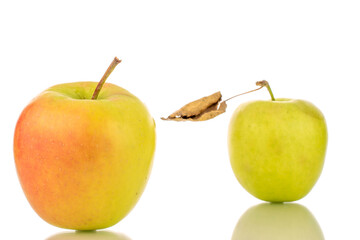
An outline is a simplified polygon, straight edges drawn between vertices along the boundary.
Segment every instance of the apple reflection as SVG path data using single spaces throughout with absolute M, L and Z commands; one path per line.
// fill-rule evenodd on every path
M 315 218 L 307 208 L 299 204 L 288 203 L 286 204 L 263 203 L 249 208 L 240 218 L 233 232 L 232 240 L 276 240 L 321 240 L 325 239 L 321 229 Z
M 59 233 L 48 238 L 45 240 L 131 240 L 130 238 L 125 235 L 120 233 L 116 233 L 109 231 L 76 231 L 74 232 L 67 232 Z

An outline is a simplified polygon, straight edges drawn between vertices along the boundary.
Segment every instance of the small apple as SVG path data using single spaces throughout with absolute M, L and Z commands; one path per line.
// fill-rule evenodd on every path
M 140 197 L 145 187 L 150 173 L 155 147 L 155 123 L 144 104 L 136 97 L 126 90 L 113 84 L 104 84 L 105 80 L 120 61 L 116 57 L 99 83 L 91 82 L 80 82 L 60 84 L 47 89 L 35 98 L 30 103 L 22 112 L 17 123 L 14 136 L 14 153 L 15 163 L 19 179 L 24 192 L 29 202 L 38 215 L 50 224 L 63 228 L 81 230 L 90 230 L 106 228 L 115 224 L 125 217 L 134 206 Z
M 235 228 L 232 236 L 232 240 L 259 240 L 263 239 L 270 240 L 320 240 L 325 239 L 321 229 L 316 219 L 307 208 L 301 205 L 292 203 L 284 204 L 263 203 L 250 208 L 241 216 Z
M 228 133 L 228 146 L 231 165 L 234 173 L 240 183 L 249 193 L 262 200 L 273 202 L 284 202 L 293 201 L 303 198 L 313 187 L 320 175 L 323 167 L 327 143 L 327 129 L 324 116 L 313 104 L 307 101 L 280 98 L 275 99 L 267 82 L 263 81 L 257 83 L 267 87 L 273 100 L 265 101 L 253 101 L 242 104 L 235 111 L 230 121 Z

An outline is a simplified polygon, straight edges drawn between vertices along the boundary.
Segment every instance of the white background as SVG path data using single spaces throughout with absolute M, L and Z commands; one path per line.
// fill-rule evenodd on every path
M 162 122 L 159 117 L 166 116 L 188 102 L 220 90 L 225 98 L 255 88 L 256 81 L 265 79 L 269 81 L 276 97 L 299 98 L 309 100 L 322 110 L 327 120 L 329 135 L 328 150 L 322 175 L 310 194 L 297 202 L 307 208 L 317 220 L 326 239 L 360 239 L 359 222 L 360 207 L 359 203 L 360 163 L 359 145 L 360 123 L 358 98 L 360 67 L 360 8 L 358 1 L 324 1 L 314 0 L 292 1 L 187 0 L 179 1 L 164 0 L 100 1 L 0 1 L 0 47 L 1 143 L 0 180 L 1 194 L 0 213 L 1 239 L 77 239 L 78 234 L 60 235 L 69 231 L 51 226 L 38 217 L 27 202 L 16 176 L 12 150 L 13 133 L 18 116 L 29 101 L 43 90 L 55 84 L 77 81 L 98 81 L 115 56 L 123 60 L 108 80 L 127 89 L 139 97 L 147 106 L 157 123 L 157 146 L 152 173 L 144 194 L 132 212 L 118 224 L 106 230 L 118 235 L 114 239 L 154 240 L 181 239 L 230 239 L 239 219 L 247 209 L 262 202 L 253 197 L 242 188 L 232 173 L 227 152 L 227 128 L 231 115 L 239 104 L 254 99 L 269 99 L 266 89 L 229 101 L 227 113 L 210 121 L 199 123 Z

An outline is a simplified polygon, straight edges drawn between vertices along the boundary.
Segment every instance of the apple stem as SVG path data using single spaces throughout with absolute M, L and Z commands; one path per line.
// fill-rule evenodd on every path
M 251 90 L 252 91 L 249 91 L 236 95 L 225 100 L 223 101 L 225 102 L 236 97 L 259 90 L 264 87 L 266 87 L 268 90 L 271 96 L 272 101 L 275 101 L 275 99 L 273 95 L 272 91 L 269 84 L 266 80 L 264 80 L 256 82 L 256 85 L 261 87 L 259 87 L 259 88 Z
M 108 68 L 101 79 L 96 87 L 96 88 L 93 94 L 91 99 L 94 100 L 96 100 L 97 99 L 100 92 L 105 82 L 109 76 L 115 68 L 121 61 L 116 57 L 115 57 L 111 64 L 110 64 Z
M 272 102 L 273 101 L 275 101 L 275 98 L 273 94 L 269 84 L 266 80 L 264 80 L 256 82 L 256 85 L 259 86 L 263 87 L 265 86 L 270 94 Z

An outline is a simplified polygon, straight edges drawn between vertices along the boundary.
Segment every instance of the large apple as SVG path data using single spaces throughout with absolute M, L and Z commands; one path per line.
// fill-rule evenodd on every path
M 327 130 L 325 118 L 318 108 L 308 101 L 289 99 L 275 99 L 267 82 L 265 83 L 272 96 L 272 100 L 264 101 L 253 101 L 242 104 L 235 111 L 230 122 L 228 134 L 228 146 L 231 165 L 237 179 L 246 190 L 259 199 L 272 202 L 282 202 L 293 201 L 303 198 L 313 187 L 320 175 L 323 167 L 327 143 Z
M 232 236 L 232 240 L 260 240 L 264 239 L 269 240 L 321 240 L 325 239 L 321 229 L 316 219 L 307 208 L 301 205 L 292 203 L 282 204 L 277 204 L 263 203 L 250 208 L 241 216 L 235 228 Z
M 113 84 L 103 83 L 119 61 L 116 57 L 112 64 L 98 85 L 94 82 L 80 82 L 60 84 L 47 89 L 30 102 L 20 115 L 16 126 L 14 138 L 14 152 L 15 162 L 19 179 L 24 192 L 29 202 L 38 215 L 50 224 L 64 228 L 80 230 L 90 230 L 106 228 L 115 224 L 127 215 L 139 199 L 145 187 L 150 173 L 155 147 L 155 123 L 144 104 L 136 97 L 126 90 Z

